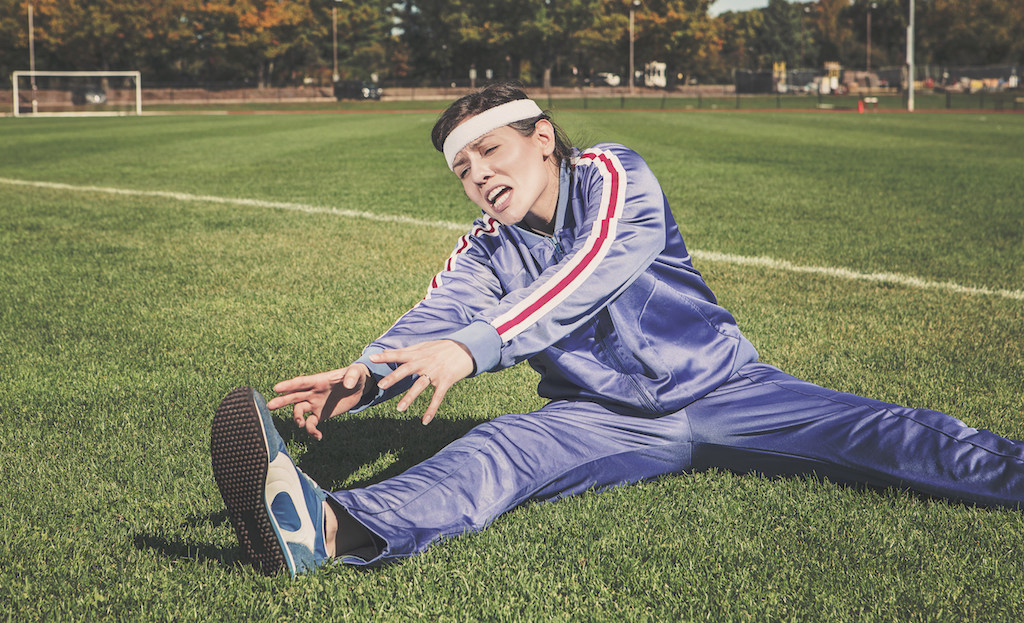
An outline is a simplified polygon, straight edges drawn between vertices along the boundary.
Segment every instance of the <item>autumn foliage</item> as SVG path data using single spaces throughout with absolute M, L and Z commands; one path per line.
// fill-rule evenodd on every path
M 818 0 L 806 3 L 771 0 L 765 9 L 711 16 L 711 0 L 623 0 L 94 0 L 33 0 L 37 69 L 141 69 L 149 82 L 191 83 L 230 82 L 260 85 L 326 83 L 333 72 L 334 41 L 332 30 L 336 15 L 338 70 L 344 79 L 367 79 L 374 74 L 385 80 L 430 83 L 466 82 L 472 69 L 480 77 L 513 78 L 529 83 L 583 84 L 598 72 L 627 73 L 630 11 L 634 10 L 636 67 L 654 59 L 667 63 L 673 79 L 728 80 L 733 69 L 765 69 L 782 60 L 790 67 L 820 68 L 825 61 L 839 61 L 844 67 L 863 68 L 868 61 L 867 29 L 872 24 L 871 63 L 876 68 L 904 63 L 908 0 Z M 1018 0 L 917 0 L 917 60 L 919 64 L 970 65 L 1024 62 L 1024 4 Z M 28 68 L 27 0 L 0 0 L 0 69 L 6 79 L 12 70 Z

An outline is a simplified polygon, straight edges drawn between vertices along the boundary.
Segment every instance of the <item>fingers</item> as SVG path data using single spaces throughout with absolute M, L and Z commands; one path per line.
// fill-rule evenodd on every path
M 370 371 L 364 364 L 359 363 L 346 367 L 342 380 L 344 387 L 348 389 L 356 389 L 362 381 L 370 376 Z
M 385 389 L 414 374 L 429 375 L 432 368 L 437 375 L 440 367 L 444 363 L 435 351 L 437 342 L 426 342 L 414 346 L 383 351 L 369 356 L 376 363 L 397 363 L 401 364 L 393 371 L 378 382 L 378 387 Z
M 370 356 L 375 363 L 399 363 L 394 370 L 377 383 L 378 389 L 387 389 L 407 378 L 415 377 L 412 384 L 398 402 L 397 409 L 404 413 L 428 387 L 433 386 L 431 399 L 422 419 L 425 425 L 435 417 L 447 392 L 454 384 L 470 375 L 474 369 L 473 357 L 464 346 L 450 339 L 425 342 L 409 347 L 383 351 Z M 279 395 L 268 402 L 268 407 L 272 410 L 291 405 L 293 421 L 317 440 L 323 438 L 317 426 L 336 413 L 348 411 L 358 406 L 371 375 L 366 365 L 356 363 L 344 368 L 307 376 L 300 376 L 278 383 L 273 388 Z
M 293 407 L 293 419 L 300 428 L 305 426 L 305 414 L 314 412 L 311 404 L 307 402 L 298 402 Z
M 318 441 L 323 437 L 317 427 L 323 421 L 330 418 L 336 411 L 340 412 L 347 411 L 356 406 L 362 395 L 363 384 L 369 376 L 369 369 L 361 364 L 354 364 L 347 367 L 307 376 L 300 376 L 276 384 L 273 389 L 280 394 L 266 404 L 272 411 L 292 404 L 292 417 L 297 426 L 304 429 Z
M 317 427 L 320 421 L 319 416 L 312 414 L 306 418 L 304 427 L 308 434 L 313 437 L 316 441 L 320 441 L 322 438 L 322 434 Z
M 268 401 L 267 404 L 268 409 L 272 411 L 291 404 L 295 404 L 297 401 L 304 400 L 298 394 L 283 394 L 275 397 Z M 277 390 L 275 385 L 275 392 Z
M 377 363 L 396 363 L 401 364 L 377 383 L 379 388 L 386 389 L 413 375 L 428 375 L 435 386 L 439 383 L 451 385 L 472 372 L 472 358 L 458 343 L 448 340 L 422 342 L 413 346 L 383 351 L 370 356 L 371 360 Z
M 300 391 L 307 391 L 314 388 L 318 379 L 323 373 L 317 375 L 301 376 L 279 382 L 273 387 L 273 391 L 279 394 L 288 394 Z
M 401 399 L 397 405 L 397 409 L 402 412 L 406 411 L 412 404 L 427 388 L 432 386 L 433 390 L 430 401 L 422 416 L 422 421 L 423 425 L 427 425 L 433 420 L 441 406 L 448 390 L 453 385 L 445 383 L 435 383 L 426 375 L 420 375 L 419 377 Z
M 316 390 L 318 386 L 326 382 L 328 372 L 316 375 L 296 377 L 276 384 L 272 390 L 279 395 L 270 400 L 267 406 L 271 411 L 288 405 L 308 400 L 312 392 Z
M 422 417 L 422 424 L 425 426 L 430 423 L 435 416 L 443 400 L 447 390 L 439 387 L 436 387 L 434 391 L 429 404 Z
M 313 406 L 308 402 L 301 402 L 295 404 L 293 408 L 293 420 L 298 428 L 304 429 L 317 441 L 322 440 L 322 434 L 317 428 L 322 418 L 315 411 Z M 310 415 L 306 416 L 307 412 Z
M 401 412 L 405 412 L 426 388 L 432 386 L 431 379 L 426 375 L 420 375 L 410 388 L 403 396 L 400 400 L 397 406 L 397 410 Z M 429 404 L 422 417 L 423 426 L 429 424 L 435 416 L 443 400 L 449 386 L 435 385 Z
M 474 369 L 473 357 L 465 346 L 451 340 L 438 340 L 425 342 L 409 347 L 383 351 L 370 356 L 372 361 L 380 363 L 400 363 L 393 371 L 378 382 L 378 387 L 386 389 L 405 379 L 414 375 L 418 377 L 400 400 L 397 406 L 398 410 L 404 412 L 429 385 L 434 387 L 429 405 L 423 415 L 423 423 L 427 424 L 434 418 L 447 392 L 454 384 L 470 375 Z
M 370 359 L 376 363 L 383 363 L 404 362 L 409 360 L 409 355 L 413 353 L 420 345 L 415 346 L 384 350 L 370 355 Z
M 404 413 L 415 400 L 431 383 L 429 376 L 425 375 L 420 375 L 410 388 L 400 400 L 397 405 L 397 410 Z

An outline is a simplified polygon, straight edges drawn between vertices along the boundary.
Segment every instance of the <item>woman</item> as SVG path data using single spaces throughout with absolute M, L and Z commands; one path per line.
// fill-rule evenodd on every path
M 600 144 L 583 151 L 573 149 L 548 116 L 518 88 L 499 84 L 459 99 L 440 116 L 431 138 L 482 214 L 434 279 L 427 296 L 345 368 L 280 382 L 269 405 L 250 388 L 239 388 L 223 399 L 210 434 L 214 473 L 239 538 L 252 563 L 267 573 L 286 567 L 293 576 L 333 560 L 353 564 L 377 564 L 416 554 L 437 540 L 480 528 L 525 500 L 552 499 L 677 472 L 715 467 L 772 474 L 815 474 L 842 482 L 910 488 L 925 494 L 983 504 L 1017 507 L 1024 498 L 1024 446 L 934 411 L 907 408 L 817 387 L 757 361 L 757 353 L 694 268 L 661 188 L 640 155 L 619 144 Z M 430 385 L 434 389 L 422 423 L 434 418 L 448 389 L 467 376 L 504 369 L 526 359 L 541 375 L 538 393 L 551 401 L 535 413 L 502 416 L 480 426 L 405 473 L 369 487 L 327 494 L 293 466 L 268 412 L 291 404 L 295 423 L 320 440 L 319 422 L 339 413 L 356 411 L 399 395 L 398 409 L 404 411 Z

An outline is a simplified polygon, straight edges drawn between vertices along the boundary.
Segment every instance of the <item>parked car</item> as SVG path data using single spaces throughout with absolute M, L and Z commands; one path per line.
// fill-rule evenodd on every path
M 375 100 L 380 100 L 384 90 L 375 83 L 362 81 L 340 81 L 334 83 L 333 93 L 337 100 L 348 99 Z
M 621 82 L 620 76 L 616 74 L 608 72 L 598 72 L 595 77 L 595 85 L 619 86 Z

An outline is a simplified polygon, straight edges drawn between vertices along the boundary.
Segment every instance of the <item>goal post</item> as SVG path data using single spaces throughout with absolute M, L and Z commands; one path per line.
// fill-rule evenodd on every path
M 26 114 L 38 116 L 142 115 L 142 100 L 141 71 L 64 71 L 20 70 L 12 72 L 13 115 L 17 117 Z M 119 86 L 109 86 L 113 79 Z

